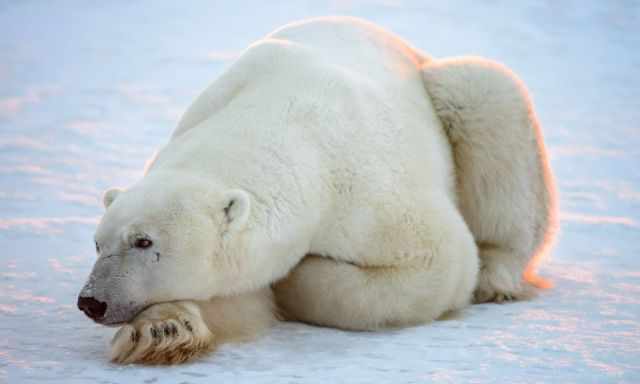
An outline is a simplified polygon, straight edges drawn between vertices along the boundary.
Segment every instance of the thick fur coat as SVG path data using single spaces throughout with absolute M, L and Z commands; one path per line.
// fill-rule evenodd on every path
M 99 258 L 79 300 L 80 309 L 102 324 L 126 324 L 117 333 L 112 344 L 112 359 L 118 362 L 172 363 L 187 360 L 227 340 L 250 338 L 268 328 L 277 317 L 344 329 L 367 330 L 425 323 L 468 305 L 474 299 L 480 302 L 525 298 L 533 291 L 522 274 L 532 275 L 533 261 L 550 241 L 554 226 L 554 192 L 543 142 L 527 93 L 520 81 L 503 66 L 480 58 L 434 60 L 383 29 L 362 20 L 340 17 L 315 19 L 289 24 L 256 42 L 189 107 L 167 145 L 161 149 L 142 180 L 125 191 L 112 190 L 105 193 L 106 212 L 95 235 Z

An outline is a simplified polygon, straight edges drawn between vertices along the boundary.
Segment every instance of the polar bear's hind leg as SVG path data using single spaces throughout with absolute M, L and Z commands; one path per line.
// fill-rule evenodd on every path
M 274 286 L 275 300 L 287 319 L 350 330 L 372 330 L 388 327 L 399 327 L 424 323 L 434 320 L 451 311 L 462 309 L 469 304 L 475 286 L 478 269 L 477 251 L 471 234 L 454 205 L 447 198 L 438 204 L 437 199 L 429 202 L 433 205 L 421 211 L 413 210 L 406 213 L 416 215 L 410 220 L 403 220 L 403 215 L 398 215 L 398 222 L 384 228 L 395 231 L 389 234 L 390 243 L 383 249 L 373 248 L 367 251 L 374 255 L 377 251 L 387 254 L 386 260 L 395 260 L 394 264 L 374 265 L 368 263 L 356 264 L 318 256 L 308 256 L 290 272 L 287 277 Z M 406 259 L 394 257 L 404 249 L 417 250 L 417 257 Z M 413 207 L 425 207 L 426 203 L 409 205 Z M 376 236 L 375 230 L 368 235 Z
M 534 114 L 532 104 L 524 85 L 510 70 L 499 64 L 480 58 L 464 58 L 428 61 L 422 71 L 425 87 L 452 145 L 456 169 L 458 205 L 479 247 L 481 267 L 475 298 L 477 302 L 496 301 L 527 298 L 532 291 L 530 283 L 539 283 L 533 272 L 552 241 L 555 227 L 555 198 L 554 187 L 541 132 Z

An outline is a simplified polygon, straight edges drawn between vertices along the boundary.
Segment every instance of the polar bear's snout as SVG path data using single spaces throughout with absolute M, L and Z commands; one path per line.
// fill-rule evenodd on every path
M 90 276 L 90 280 L 85 286 L 80 293 L 77 300 L 77 307 L 81 311 L 88 317 L 97 323 L 105 325 L 115 325 L 130 321 L 147 305 L 140 304 L 135 301 L 129 300 L 121 300 L 126 295 L 120 294 L 120 288 L 114 285 L 112 281 L 106 280 L 107 285 L 97 289 Z M 107 287 L 113 285 L 111 289 Z
M 138 312 L 146 306 L 140 298 L 135 295 L 128 277 L 116 271 L 123 269 L 116 256 L 99 258 L 96 263 L 87 281 L 78 296 L 77 307 L 90 318 L 99 324 L 112 325 L 130 321 Z

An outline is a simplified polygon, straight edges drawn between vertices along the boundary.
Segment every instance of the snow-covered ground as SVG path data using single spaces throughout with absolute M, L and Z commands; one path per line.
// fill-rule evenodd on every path
M 329 383 L 478 382 L 640 382 L 640 3 L 632 1 L 470 1 L 335 0 L 331 1 L 182 2 L 170 1 L 0 2 L 0 382 L 124 383 L 303 382 Z M 545 133 L 560 191 L 561 233 L 551 259 L 541 270 L 556 286 L 531 302 L 473 306 L 454 319 L 409 329 L 376 333 L 353 333 L 285 323 L 257 342 L 226 346 L 199 362 L 175 367 L 115 366 L 106 361 L 105 350 L 113 329 L 95 325 L 75 308 L 76 296 L 94 260 L 93 231 L 102 211 L 99 201 L 103 190 L 114 185 L 126 186 L 141 176 L 144 162 L 165 141 L 188 103 L 251 41 L 288 21 L 327 13 L 362 16 L 391 29 L 435 57 L 477 53 L 503 62 L 520 74 L 532 92 Z

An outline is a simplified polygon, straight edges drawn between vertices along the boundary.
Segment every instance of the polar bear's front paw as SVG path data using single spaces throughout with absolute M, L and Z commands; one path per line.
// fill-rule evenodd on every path
M 127 364 L 132 363 L 155 364 L 172 364 L 181 363 L 199 356 L 214 348 L 214 337 L 202 319 L 199 309 L 195 304 L 187 302 L 179 303 L 164 303 L 151 306 L 136 317 L 133 322 L 120 328 L 113 338 L 111 344 L 111 360 L 116 363 Z

